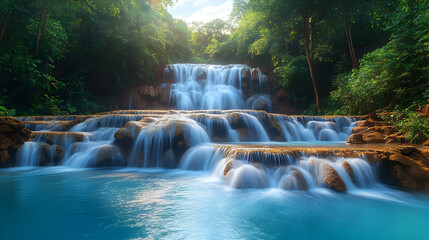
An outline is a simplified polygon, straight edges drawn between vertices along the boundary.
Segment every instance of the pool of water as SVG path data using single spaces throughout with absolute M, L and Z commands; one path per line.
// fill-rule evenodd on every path
M 249 190 L 238 190 L 227 187 L 222 181 L 202 172 L 154 169 L 148 170 L 135 169 L 85 170 L 75 170 L 58 167 L 25 169 L 17 168 L 0 171 L 0 239 L 172 239 L 427 239 L 427 228 L 429 224 L 429 196 L 400 192 L 381 185 L 373 189 L 339 194 L 328 190 L 318 189 L 310 192 L 294 191 L 285 191 L 277 189 Z

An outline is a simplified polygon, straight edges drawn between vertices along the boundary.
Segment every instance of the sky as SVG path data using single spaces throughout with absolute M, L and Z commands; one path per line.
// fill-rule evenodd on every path
M 201 22 L 208 22 L 214 19 L 219 18 L 225 20 L 227 20 L 232 10 L 233 4 L 233 0 L 178 0 L 173 6 L 167 10 L 172 14 L 174 18 L 178 18 L 190 23 L 194 21 Z

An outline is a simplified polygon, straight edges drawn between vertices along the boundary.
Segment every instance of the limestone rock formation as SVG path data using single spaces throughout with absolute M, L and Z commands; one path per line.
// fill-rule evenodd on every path
M 321 167 L 322 170 L 325 174 L 325 176 L 323 180 L 325 185 L 329 188 L 336 191 L 340 192 L 344 192 L 347 191 L 347 188 L 344 182 L 335 169 L 327 164 L 323 163 Z
M 30 139 L 31 131 L 25 128 L 25 125 L 21 122 L 17 120 L 10 117 L 0 117 L 0 167 L 7 167 L 14 166 L 15 156 L 18 150 L 24 143 L 26 141 Z
M 349 163 L 347 161 L 343 161 L 341 165 L 342 165 L 348 174 L 351 180 L 354 182 L 355 178 L 354 180 L 354 175 L 353 170 Z
M 95 162 L 92 162 L 90 167 L 106 167 L 123 166 L 124 164 L 122 157 L 119 153 L 118 149 L 114 146 L 102 146 L 98 151 L 95 160 Z
M 350 135 L 347 141 L 348 144 L 353 144 L 376 143 L 397 143 L 402 141 L 406 138 L 402 134 L 394 131 L 392 126 L 387 125 L 384 121 L 376 121 L 372 119 L 367 119 L 362 121 L 358 122 L 357 126 L 353 129 L 353 134 Z

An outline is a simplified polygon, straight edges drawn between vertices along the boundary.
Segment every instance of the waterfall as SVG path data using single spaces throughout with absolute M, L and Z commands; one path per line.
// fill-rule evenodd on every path
M 237 153 L 236 149 L 230 151 L 208 145 L 191 148 L 183 157 L 181 168 L 191 170 L 200 170 L 213 171 L 214 175 L 225 180 L 226 184 L 234 188 L 281 188 L 287 190 L 312 190 L 326 187 L 330 177 L 344 185 L 344 190 L 353 190 L 359 188 L 370 188 L 375 186 L 376 182 L 376 175 L 374 167 L 364 158 L 346 158 L 340 157 L 331 159 L 312 156 L 306 156 L 304 152 L 300 156 L 295 156 L 287 152 L 277 151 L 273 151 L 269 149 L 251 149 L 241 148 Z M 209 161 L 202 162 L 202 158 Z
M 342 141 L 346 141 L 348 137 L 351 133 L 352 128 L 354 127 L 354 123 L 357 119 L 346 117 L 327 118 L 315 117 L 292 117 L 281 115 L 275 116 L 275 120 L 281 127 L 283 135 L 285 141 L 335 141 L 339 142 Z
M 229 65 L 225 66 L 215 65 L 187 64 L 173 64 L 165 68 L 164 74 L 171 74 L 170 67 L 173 73 L 174 79 L 170 92 L 170 104 L 176 107 L 176 109 L 190 110 L 205 109 L 242 109 L 250 106 L 253 109 L 258 106 L 267 106 L 271 109 L 271 101 L 267 95 L 262 95 L 262 82 L 265 77 L 258 69 L 258 77 L 260 88 L 260 92 L 259 97 L 250 97 L 247 103 L 243 98 L 242 81 L 245 71 L 250 71 L 250 79 L 252 80 L 252 72 L 248 66 L 242 65 Z
M 173 79 L 170 89 L 170 103 L 177 110 L 121 110 L 84 116 L 38 116 L 17 118 L 25 123 L 26 127 L 33 131 L 31 139 L 20 148 L 17 155 L 17 166 L 44 166 L 61 165 L 74 168 L 105 167 L 178 168 L 185 170 L 208 172 L 216 179 L 233 188 L 276 188 L 288 190 L 312 190 L 322 188 L 329 188 L 336 191 L 345 191 L 375 187 L 377 180 L 375 168 L 363 156 L 358 158 L 348 158 L 332 155 L 319 156 L 313 153 L 292 151 L 290 146 L 299 146 L 307 144 L 323 145 L 332 143 L 339 144 L 344 143 L 352 131 L 358 118 L 350 117 L 326 117 L 292 116 L 271 113 L 255 109 L 272 110 L 271 99 L 263 92 L 267 87 L 267 77 L 258 69 L 252 69 L 244 65 L 228 65 L 174 64 L 166 67 L 164 71 L 165 82 Z M 130 109 L 132 106 L 132 95 L 130 95 Z
M 52 117 L 30 117 L 22 119 L 27 126 L 33 130 L 34 137 L 21 148 L 18 155 L 18 165 L 22 166 L 53 165 L 60 164 L 73 167 L 120 166 L 124 165 L 142 167 L 164 167 L 175 168 L 179 166 L 180 158 L 188 148 L 211 142 L 227 142 L 231 143 L 250 142 L 260 142 L 268 145 L 271 140 L 276 139 L 287 142 L 292 141 L 319 141 L 332 142 L 345 141 L 350 133 L 356 119 L 344 117 L 331 118 L 311 117 L 293 117 L 250 110 L 208 110 L 186 111 L 153 111 L 123 110 L 96 115 L 69 117 L 62 116 Z M 132 135 L 130 155 L 124 157 L 115 142 L 115 134 L 120 130 L 128 131 Z M 272 161 L 284 162 L 284 159 L 267 159 L 264 163 L 270 165 Z M 272 134 L 277 130 L 280 134 L 280 139 Z

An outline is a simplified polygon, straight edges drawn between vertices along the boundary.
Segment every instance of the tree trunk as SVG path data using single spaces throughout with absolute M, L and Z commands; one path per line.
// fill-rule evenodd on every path
M 348 44 L 349 51 L 352 63 L 354 69 L 358 69 L 359 68 L 357 58 L 354 49 L 354 45 L 352 39 L 350 22 L 348 21 L 344 18 L 344 22 L 345 32 Z
M 45 15 L 43 23 L 43 30 L 42 35 L 45 35 L 46 31 L 48 16 L 48 11 L 49 10 L 45 9 Z
M 5 16 L 1 31 L 0 36 L 0 44 L 4 35 L 5 30 L 10 16 L 12 10 L 9 10 L 6 14 L 6 16 Z
M 307 60 L 309 68 L 310 75 L 312 82 L 316 100 L 317 107 L 317 111 L 320 112 L 320 104 L 318 91 L 317 86 L 317 82 L 314 74 L 313 65 L 313 43 L 314 26 L 314 22 L 309 22 L 309 20 L 305 14 L 302 14 L 303 26 L 303 32 L 304 42 L 306 53 Z M 308 33 L 308 29 L 310 25 L 310 34 Z
M 36 43 L 36 47 L 34 55 L 36 57 L 38 53 L 39 49 L 40 39 L 42 31 L 42 25 L 43 19 L 45 12 L 46 7 L 45 4 L 45 0 L 42 0 L 42 8 L 41 13 L 39 19 L 38 30 Z

